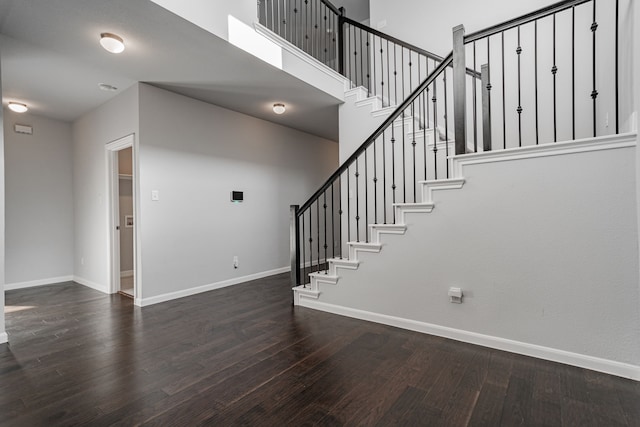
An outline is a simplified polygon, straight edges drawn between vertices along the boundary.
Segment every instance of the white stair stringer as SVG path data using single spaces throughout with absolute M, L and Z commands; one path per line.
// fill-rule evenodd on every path
M 380 253 L 383 247 L 381 236 L 385 234 L 404 235 L 408 228 L 405 222 L 406 215 L 410 213 L 431 213 L 435 207 L 434 196 L 434 191 L 461 189 L 465 182 L 464 178 L 453 178 L 455 179 L 420 181 L 418 182 L 421 188 L 422 203 L 398 203 L 393 205 L 395 210 L 397 224 L 372 224 L 368 225 L 370 242 L 348 242 L 348 258 L 332 258 L 327 260 L 328 267 L 326 271 L 322 271 L 309 274 L 311 283 L 293 288 L 294 294 L 294 304 L 299 306 L 300 298 L 319 299 L 321 292 L 321 285 L 337 285 L 340 277 L 338 269 L 357 270 L 360 264 L 358 253 Z

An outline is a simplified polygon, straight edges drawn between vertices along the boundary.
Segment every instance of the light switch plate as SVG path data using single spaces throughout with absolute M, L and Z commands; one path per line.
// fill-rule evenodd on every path
M 159 190 L 152 190 L 151 193 L 151 200 L 154 201 L 159 201 Z

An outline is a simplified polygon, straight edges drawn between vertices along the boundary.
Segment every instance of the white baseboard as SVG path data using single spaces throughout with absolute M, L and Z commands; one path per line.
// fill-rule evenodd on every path
M 4 286 L 5 291 L 12 290 L 22 289 L 40 286 L 56 284 L 73 281 L 73 276 L 64 276 L 52 278 L 43 279 L 31 281 L 21 282 L 6 284 Z
M 132 277 L 134 274 L 134 270 L 130 270 L 126 271 L 121 271 L 120 276 L 121 278 L 128 277 Z
M 284 273 L 290 271 L 290 266 L 276 269 L 235 278 L 206 285 L 196 287 L 174 292 L 164 294 L 153 297 L 136 299 L 135 305 L 142 307 L 148 306 L 172 300 L 189 296 L 222 288 L 274 275 Z
M 542 346 L 515 341 L 427 323 L 330 304 L 306 298 L 299 298 L 299 305 L 305 307 L 340 315 L 378 323 L 455 340 L 556 362 L 601 372 L 638 381 L 640 381 L 640 366 L 633 365 Z
M 1 334 L 0 332 L 0 344 L 7 343 L 8 341 L 8 334 L 6 332 L 2 332 Z
M 101 292 L 106 294 L 110 294 L 108 285 L 101 285 L 83 278 L 78 276 L 74 276 L 73 281 L 77 283 L 87 287 Z

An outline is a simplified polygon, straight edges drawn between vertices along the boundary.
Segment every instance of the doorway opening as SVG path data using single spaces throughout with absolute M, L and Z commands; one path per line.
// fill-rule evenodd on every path
M 133 134 L 106 145 L 109 177 L 110 255 L 110 293 L 119 293 L 133 299 L 138 306 L 141 296 L 137 263 L 137 205 L 136 190 L 137 186 L 136 159 L 136 153 Z

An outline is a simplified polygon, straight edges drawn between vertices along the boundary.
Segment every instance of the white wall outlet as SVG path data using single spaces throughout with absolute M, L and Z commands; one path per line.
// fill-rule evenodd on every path
M 239 261 L 238 256 L 234 256 L 233 259 L 233 265 L 234 269 L 240 268 L 239 267 Z
M 461 289 L 461 288 L 454 287 L 450 287 L 448 293 L 449 298 L 451 303 L 455 303 L 460 304 L 462 303 L 463 293 Z
M 152 190 L 151 193 L 151 200 L 154 201 L 159 201 L 159 190 Z
M 81 257 L 80 261 L 81 265 L 84 265 L 84 257 Z

